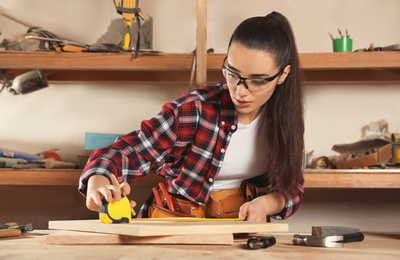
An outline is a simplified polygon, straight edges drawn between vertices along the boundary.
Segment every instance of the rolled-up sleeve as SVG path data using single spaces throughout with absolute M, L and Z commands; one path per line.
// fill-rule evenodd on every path
M 301 180 L 301 181 L 298 186 L 298 190 L 297 194 L 291 195 L 287 195 L 286 198 L 286 203 L 284 209 L 279 213 L 270 216 L 273 218 L 278 220 L 282 220 L 286 219 L 292 215 L 297 211 L 304 196 L 304 179 L 302 175 Z M 276 190 L 271 190 L 271 192 L 274 191 L 278 191 Z

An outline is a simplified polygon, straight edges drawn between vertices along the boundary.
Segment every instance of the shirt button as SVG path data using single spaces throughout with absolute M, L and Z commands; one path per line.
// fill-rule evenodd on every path
M 211 178 L 209 178 L 209 182 L 213 182 L 213 179 Z
M 236 128 L 235 124 L 234 126 L 233 124 L 231 127 L 232 130 L 235 130 Z
M 225 121 L 221 121 L 221 125 L 225 125 Z
M 225 153 L 226 150 L 223 148 L 221 149 L 221 153 Z

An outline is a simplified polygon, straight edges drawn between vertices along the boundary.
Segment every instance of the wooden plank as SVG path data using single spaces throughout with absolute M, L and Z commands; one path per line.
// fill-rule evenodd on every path
M 315 69 L 319 70 L 324 69 L 340 69 L 338 70 L 348 69 L 398 69 L 400 64 L 400 52 L 392 51 L 386 52 L 361 52 L 339 53 L 300 53 L 299 55 L 301 67 L 303 69 Z
M 196 83 L 199 87 L 203 86 L 207 84 L 207 0 L 197 0 L 197 34 L 196 57 Z
M 383 188 L 400 189 L 400 170 L 311 170 L 309 169 L 304 171 L 305 185 L 306 188 Z
M 150 221 L 146 223 L 143 221 L 133 221 L 128 224 L 103 224 L 98 220 L 66 220 L 64 221 L 49 221 L 49 229 L 80 231 L 103 233 L 133 236 L 160 236 L 177 235 L 210 234 L 223 234 L 246 233 L 253 233 L 284 232 L 288 231 L 288 223 L 267 223 L 240 221 L 217 222 L 180 222 L 162 221 L 158 222 Z
M 191 54 L 170 54 L 148 55 L 141 55 L 136 59 L 130 54 L 102 53 L 82 53 L 38 52 L 27 52 L 5 51 L 0 51 L 0 68 L 7 69 L 34 69 L 32 68 L 59 70 L 117 70 L 124 71 L 139 70 L 137 71 L 154 70 L 168 71 L 175 70 L 183 70 L 190 71 L 193 57 Z
M 102 53 L 68 53 L 0 51 L 0 69 L 6 69 L 8 74 L 14 77 L 31 69 L 38 68 L 43 69 L 50 82 L 105 82 L 110 81 L 124 83 L 129 82 L 139 84 L 188 84 L 190 79 L 190 73 L 193 61 L 193 54 L 170 54 L 142 55 L 137 59 L 132 59 L 132 55 L 128 54 Z M 400 52 L 359 52 L 357 53 L 303 53 L 299 54 L 306 84 L 352 84 L 369 83 L 397 84 L 400 80 Z M 205 75 L 197 75 L 198 84 L 203 81 L 210 84 L 224 80 L 221 76 L 221 63 L 226 54 L 205 54 L 206 50 L 200 56 L 200 49 L 206 48 L 206 38 L 202 47 L 200 44 L 203 40 L 198 39 L 199 45 L 197 72 L 201 74 L 204 68 Z M 206 15 L 202 19 L 206 21 Z M 200 61 L 204 57 L 204 62 Z
M 22 170 L 10 169 L 0 169 L 0 185 L 38 185 L 65 186 L 78 186 L 79 182 L 79 178 L 82 172 L 82 169 L 26 169 Z M 148 175 L 141 178 L 135 182 L 130 186 L 135 187 L 152 187 L 157 186 L 159 182 L 164 180 L 163 178 L 155 173 L 155 171 L 151 171 Z
M 216 234 L 210 235 L 206 234 L 184 235 L 158 236 L 133 236 L 109 234 L 67 231 L 60 231 L 58 232 L 47 236 L 47 244 L 58 245 L 78 245 L 113 244 L 178 244 L 183 245 L 187 244 L 206 245 L 233 245 L 233 234 Z
M 0 51 L 0 68 L 5 69 L 30 69 L 37 68 L 53 70 L 103 70 L 126 71 L 138 70 L 139 71 L 177 71 L 181 70 L 186 71 L 190 71 L 192 66 L 193 54 L 168 54 L 146 55 L 140 55 L 138 59 L 133 59 L 131 54 L 99 53 L 69 53 L 47 52 L 30 52 L 8 51 Z M 400 65 L 400 52 L 363 52 L 341 53 L 300 53 L 299 56 L 302 70 L 335 70 L 358 69 L 399 69 Z M 208 70 L 220 70 L 222 61 L 226 54 L 208 54 L 206 63 Z
M 304 172 L 305 184 L 305 188 L 392 188 L 396 189 L 400 188 L 400 170 L 393 170 L 389 169 L 379 170 L 324 170 L 306 169 Z M 0 169 L 0 185 L 41 185 L 64 186 L 77 186 L 82 170 L 71 170 L 65 169 L 61 170 L 55 169 L 42 169 L 22 170 Z M 131 186 L 136 187 L 154 187 L 164 179 L 153 171 L 146 176 L 134 182 Z

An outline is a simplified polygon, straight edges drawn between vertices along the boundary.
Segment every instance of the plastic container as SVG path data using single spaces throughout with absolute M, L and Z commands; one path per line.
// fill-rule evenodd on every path
M 336 52 L 352 52 L 352 39 L 350 38 L 338 38 L 333 40 L 333 51 Z

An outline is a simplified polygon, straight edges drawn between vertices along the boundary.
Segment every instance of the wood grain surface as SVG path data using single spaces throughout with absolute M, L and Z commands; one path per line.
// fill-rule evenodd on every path
M 181 222 L 163 221 L 157 222 L 151 221 L 147 222 L 143 221 L 133 221 L 128 224 L 103 224 L 98 220 L 66 220 L 64 221 L 49 221 L 49 229 L 93 232 L 133 236 L 157 236 L 180 235 L 203 234 L 223 234 L 246 233 L 253 233 L 284 232 L 288 232 L 288 224 L 284 223 L 267 223 L 240 221 L 232 221 L 224 222 L 220 221 L 194 222 Z
M 233 234 L 214 234 L 210 235 L 206 234 L 186 235 L 158 236 L 133 236 L 110 234 L 95 233 L 87 232 L 65 231 L 60 231 L 58 232 L 47 236 L 47 244 L 58 245 L 83 245 L 114 244 L 171 244 L 169 245 L 176 244 L 185 245 L 189 244 L 206 245 L 233 245 Z
M 297 246 L 292 244 L 293 233 L 270 233 L 266 235 L 276 237 L 276 244 L 266 249 L 251 250 L 246 246 L 247 239 L 235 240 L 232 245 L 181 245 L 177 244 L 169 245 L 142 244 L 134 245 L 106 245 L 102 244 L 94 245 L 52 245 L 47 243 L 47 236 L 63 231 L 55 230 L 36 230 L 14 238 L 0 238 L 0 259 L 38 259 L 42 260 L 67 259 L 75 259 L 79 260 L 86 259 L 133 259 L 194 260 L 237 259 L 242 260 L 281 259 L 286 260 L 290 259 L 325 260 L 359 260 L 394 260 L 400 259 L 400 234 L 375 234 L 365 233 L 365 238 L 363 242 L 346 243 L 343 248 L 332 248 Z M 299 233 L 304 236 L 310 233 Z

